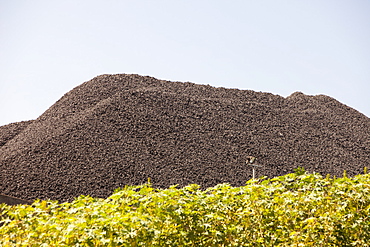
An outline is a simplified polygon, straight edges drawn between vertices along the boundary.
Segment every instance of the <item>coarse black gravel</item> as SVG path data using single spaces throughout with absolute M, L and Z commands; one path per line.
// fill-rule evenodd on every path
M 252 177 L 252 168 L 245 163 L 247 155 L 255 156 L 261 168 L 257 168 L 256 175 L 271 177 L 293 172 L 299 165 L 309 171 L 342 176 L 344 169 L 351 176 L 362 173 L 364 167 L 370 165 L 370 118 L 328 96 L 322 95 L 310 96 L 297 92 L 286 98 L 276 95 L 248 90 L 217 88 L 206 85 L 165 81 L 146 76 L 120 74 L 116 75 L 101 75 L 73 89 L 65 95 L 36 120 L 0 126 L 0 193 L 28 200 L 39 198 L 69 201 L 82 194 L 97 197 L 108 197 L 115 188 L 130 184 L 136 185 L 148 182 L 149 177 L 154 186 L 164 188 L 178 183 L 181 187 L 195 182 L 205 188 L 221 183 L 229 183 L 234 186 L 241 186 Z

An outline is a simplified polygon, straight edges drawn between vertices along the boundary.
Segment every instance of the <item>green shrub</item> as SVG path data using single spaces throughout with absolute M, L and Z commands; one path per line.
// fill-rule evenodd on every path
M 201 190 L 198 185 L 192 185 L 182 188 L 171 187 L 167 189 L 156 189 L 147 184 L 140 186 L 129 186 L 116 190 L 108 199 L 100 199 L 83 196 L 78 197 L 71 203 L 59 203 L 55 201 L 36 201 L 31 205 L 22 205 L 12 206 L 0 205 L 0 219 L 3 224 L 0 228 L 0 246 L 369 246 L 370 232 L 370 174 L 359 175 L 352 178 L 324 178 L 317 174 L 308 174 L 301 169 L 295 173 L 271 179 L 250 180 L 243 187 L 233 187 L 227 184 L 221 184 L 206 190 Z

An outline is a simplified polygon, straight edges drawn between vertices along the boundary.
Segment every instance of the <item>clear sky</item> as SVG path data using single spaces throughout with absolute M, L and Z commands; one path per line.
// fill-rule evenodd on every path
M 174 81 L 190 81 L 195 83 L 268 92 L 286 97 L 297 90 L 309 95 L 324 94 L 330 96 L 370 117 L 370 1 L 364 0 L 194 0 L 67 0 L 60 1 L 44 0 L 0 0 L 0 125 L 23 120 L 35 119 L 67 92 L 82 83 L 100 74 L 133 73 Z

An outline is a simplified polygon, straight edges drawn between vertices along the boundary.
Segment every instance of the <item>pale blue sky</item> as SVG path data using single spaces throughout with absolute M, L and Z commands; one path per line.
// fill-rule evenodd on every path
M 67 92 L 76 86 L 100 74 L 123 73 L 135 73 L 175 81 L 190 81 L 195 83 L 268 92 L 286 97 L 297 90 L 310 95 L 326 94 L 370 117 L 370 1 L 366 0 L 293 0 L 289 1 L 269 0 L 131 0 L 65 0 L 61 1 L 45 0 L 0 0 L 0 125 L 23 120 L 35 119 Z

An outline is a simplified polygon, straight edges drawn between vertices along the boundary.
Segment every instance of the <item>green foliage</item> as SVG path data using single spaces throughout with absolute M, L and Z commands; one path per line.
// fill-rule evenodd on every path
M 152 188 L 150 183 L 140 186 L 128 186 L 116 190 L 108 199 L 100 199 L 83 196 L 78 197 L 71 203 L 59 203 L 55 201 L 36 201 L 31 205 L 22 205 L 12 206 L 0 205 L 0 219 L 3 224 L 0 228 L 0 246 L 7 246 L 369 246 L 370 232 L 370 173 L 350 178 L 346 177 L 338 178 L 323 177 L 318 174 L 308 174 L 302 169 L 297 169 L 296 173 L 270 179 L 251 180 L 241 187 L 233 187 L 227 184 L 221 184 L 203 191 L 198 185 L 192 185 L 182 188 L 171 187 L 163 190 Z

